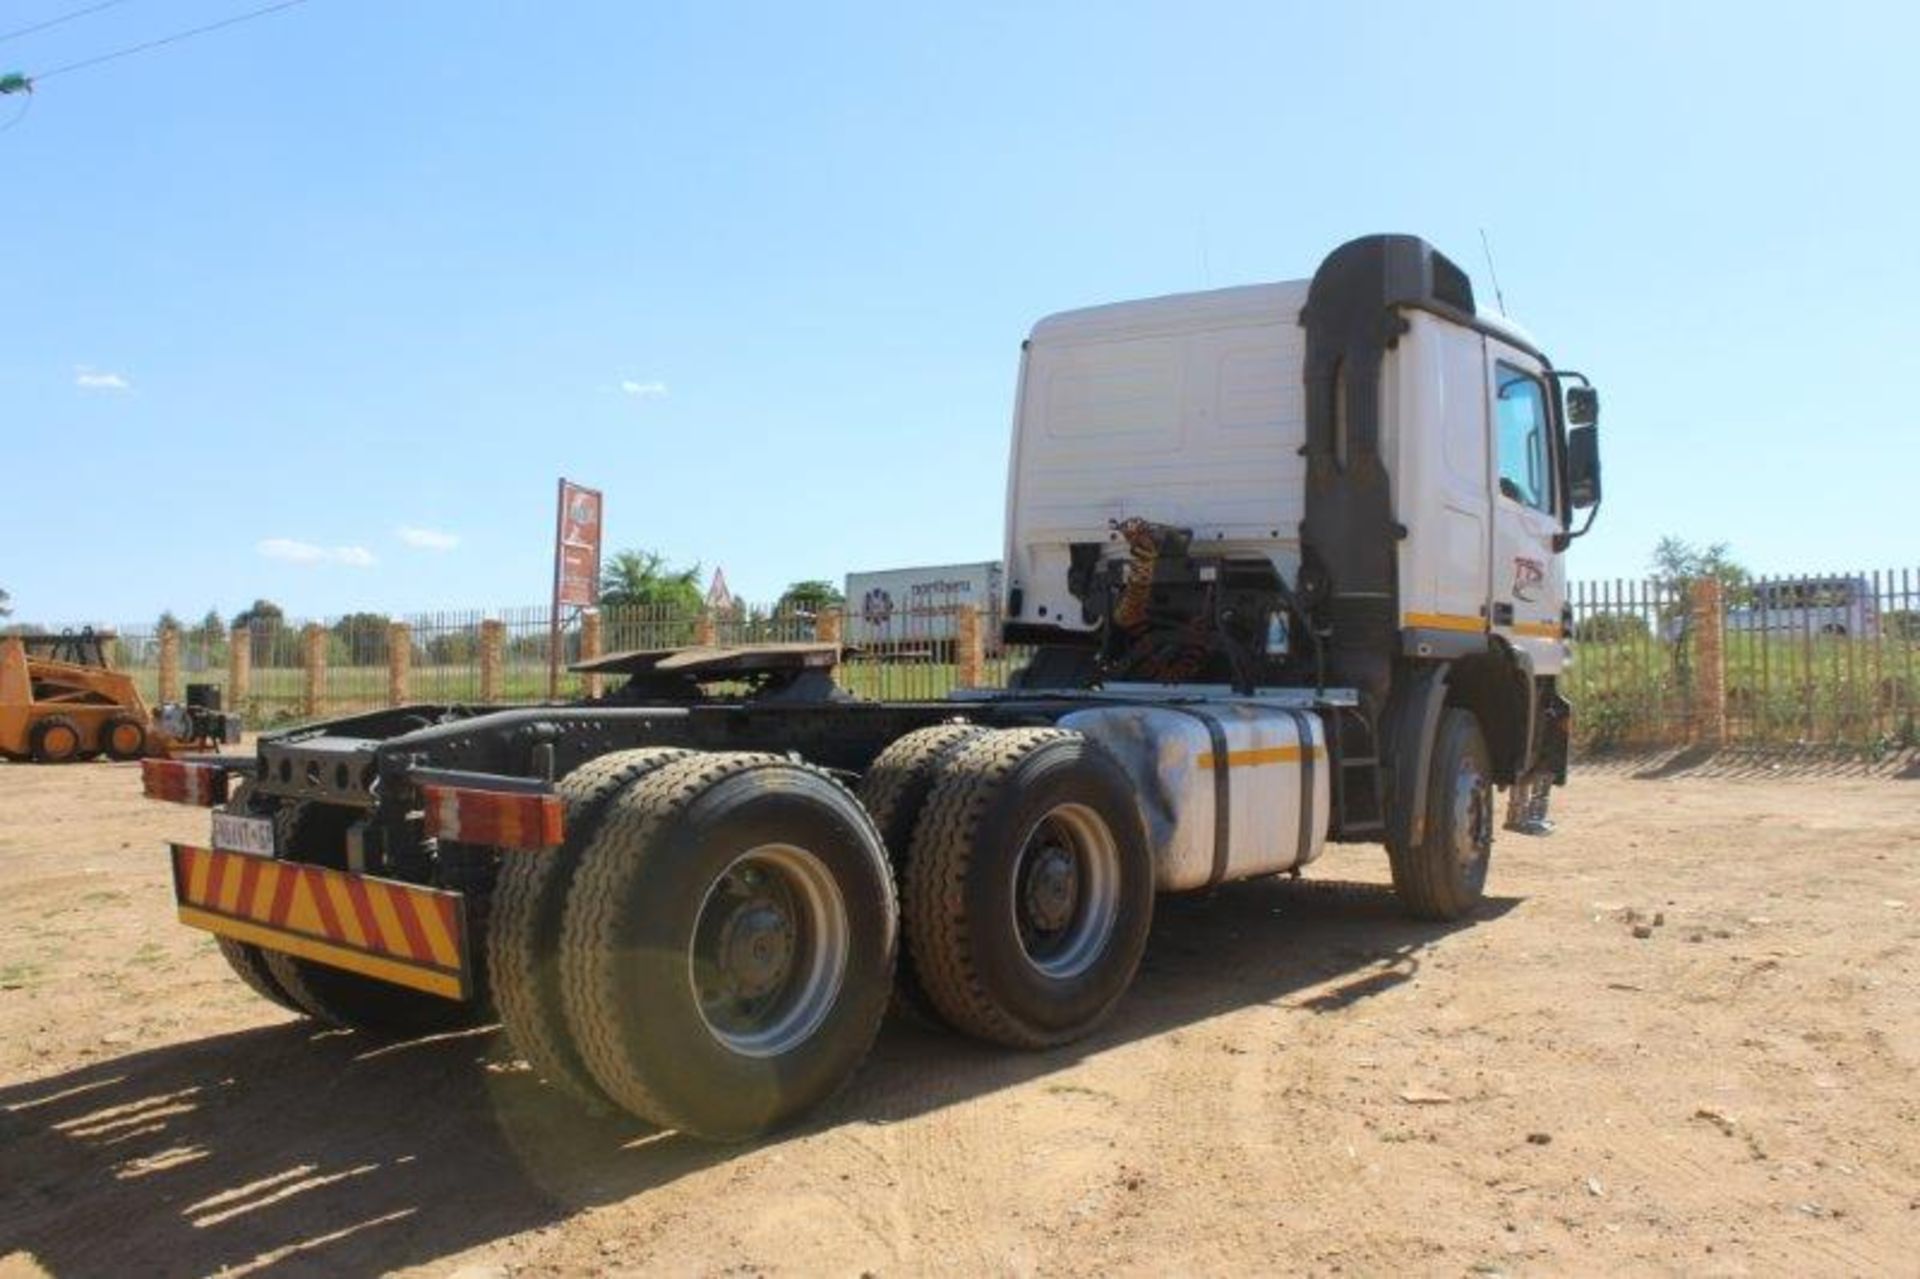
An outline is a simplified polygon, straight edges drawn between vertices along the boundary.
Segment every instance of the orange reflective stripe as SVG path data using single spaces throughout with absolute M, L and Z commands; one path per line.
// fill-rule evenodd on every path
M 1285 745 L 1272 747 L 1243 749 L 1226 752 L 1225 762 L 1227 767 L 1253 766 L 1283 762 L 1296 762 L 1306 757 L 1319 755 L 1319 748 L 1296 745 Z M 1204 770 L 1219 767 L 1219 761 L 1212 751 L 1198 753 L 1195 766 Z
M 418 960 L 429 960 L 433 954 L 423 932 L 420 920 L 413 907 L 410 895 L 403 892 L 388 890 L 387 894 L 390 898 L 396 914 L 404 931 L 406 946 L 412 957 Z
M 263 867 L 266 863 L 261 858 L 249 857 L 242 864 L 237 901 L 237 913 L 249 915 L 253 914 L 253 905 Z
M 346 883 L 329 875 L 322 880 L 322 887 L 332 908 L 331 922 L 333 935 L 336 940 L 344 940 L 357 947 L 365 948 L 371 943 L 377 945 L 376 941 L 361 928 Z
M 363 933 L 372 945 L 384 949 L 389 948 L 372 909 L 369 899 L 369 891 L 364 881 L 356 878 L 350 878 L 343 881 L 352 905 L 354 915 Z
M 1486 630 L 1484 619 L 1460 615 L 1433 613 L 1407 613 L 1404 618 L 1404 626 L 1411 627 L 1477 633 Z
M 190 849 L 182 851 L 188 868 L 185 878 L 187 899 L 196 903 L 204 903 L 207 899 L 207 887 L 210 870 L 211 855 L 203 851 Z

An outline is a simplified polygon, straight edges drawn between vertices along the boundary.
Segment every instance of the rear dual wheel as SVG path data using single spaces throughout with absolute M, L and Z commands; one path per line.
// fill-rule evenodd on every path
M 878 1030 L 891 987 L 898 920 L 893 884 L 881 838 L 858 801 L 826 773 L 770 754 L 698 754 L 652 769 L 611 798 L 586 842 L 565 904 L 560 947 L 561 1002 L 581 1060 L 599 1090 L 622 1108 L 660 1125 L 716 1139 L 739 1139 L 779 1126 L 838 1090 L 864 1058 Z
M 885 844 L 896 881 L 904 893 L 907 866 L 916 825 L 950 758 L 964 745 L 990 730 L 978 725 L 959 722 L 931 726 L 906 734 L 888 746 L 862 776 L 858 793 Z M 940 1016 L 927 995 L 914 958 L 912 934 L 904 927 L 900 936 L 894 997 L 898 1009 L 923 1019 L 938 1020 Z
M 566 1021 L 560 973 L 561 931 L 567 898 L 583 855 L 609 803 L 622 790 L 654 770 L 687 756 L 685 749 L 651 748 L 611 753 L 588 762 L 563 778 L 557 788 L 566 808 L 563 846 L 546 852 L 510 854 L 504 857 L 494 893 L 486 953 L 496 1004 L 512 1047 L 549 1084 L 592 1106 L 609 1104 L 582 1057 Z
M 929 1003 L 949 1025 L 982 1039 L 1023 1049 L 1049 1047 L 1085 1036 L 1105 1018 L 1128 988 L 1144 952 L 1154 904 L 1153 862 L 1129 777 L 1103 747 L 1079 734 L 1055 728 L 982 732 L 944 759 L 915 824 L 903 886 L 903 932 Z

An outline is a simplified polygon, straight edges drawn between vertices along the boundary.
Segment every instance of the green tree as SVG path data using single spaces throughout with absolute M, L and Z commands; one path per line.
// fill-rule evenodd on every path
M 428 663 L 438 666 L 471 664 L 477 659 L 479 648 L 479 633 L 476 627 L 464 627 L 458 629 L 437 631 L 426 641 L 425 652 Z
M 683 569 L 669 567 L 663 555 L 647 549 L 629 549 L 617 552 L 603 568 L 600 587 L 600 604 L 609 607 L 647 606 L 696 613 L 702 605 L 701 568 L 699 564 Z
M 1920 640 L 1920 610 L 1903 609 L 1886 612 L 1882 617 L 1882 634 L 1893 638 L 1908 640 Z
M 1700 548 L 1678 537 L 1666 536 L 1657 543 L 1650 561 L 1656 583 L 1670 592 L 1660 609 L 1661 637 L 1672 642 L 1671 653 L 1675 675 L 1685 684 L 1689 676 L 1693 619 L 1691 592 L 1696 581 L 1717 580 L 1722 586 L 1722 608 L 1751 603 L 1751 573 L 1732 558 L 1728 543 L 1717 543 Z
M 1751 594 L 1752 577 L 1749 571 L 1732 558 L 1729 545 L 1725 542 L 1698 547 L 1678 537 L 1668 536 L 1662 538 L 1654 549 L 1650 565 L 1657 581 L 1684 594 L 1697 580 L 1717 579 L 1722 585 L 1725 602 L 1730 605 L 1747 603 Z
M 226 625 L 217 609 L 210 608 L 202 619 L 198 629 L 204 642 L 210 645 L 224 641 L 227 633 Z
M 844 594 L 829 581 L 818 579 L 808 579 L 792 583 L 780 597 L 775 607 L 775 614 L 797 613 L 805 615 L 813 615 L 827 609 L 837 608 L 844 604 Z
M 284 624 L 284 613 L 280 606 L 268 599 L 256 599 L 250 607 L 235 615 L 232 623 L 234 627 L 245 626 L 256 631 L 277 629 Z
M 3 589 L 0 589 L 0 618 L 10 617 L 12 613 L 10 605 L 10 593 Z
M 169 609 L 162 612 L 155 624 L 155 634 L 169 629 L 180 631 L 185 629 L 176 615 Z
M 251 658 L 254 665 L 264 667 L 271 665 L 277 635 L 284 626 L 284 613 L 280 606 L 269 600 L 263 598 L 255 600 L 251 606 L 236 614 L 232 620 L 233 627 L 246 627 L 250 635 Z
M 341 616 L 329 627 L 333 639 L 328 648 L 348 664 L 357 665 L 379 664 L 387 660 L 391 620 L 385 613 L 357 612 Z

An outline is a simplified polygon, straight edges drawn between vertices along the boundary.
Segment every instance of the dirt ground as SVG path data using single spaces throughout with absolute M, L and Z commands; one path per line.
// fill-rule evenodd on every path
M 1587 770 L 1559 800 L 1555 838 L 1499 840 L 1489 904 L 1468 926 L 1423 926 L 1399 917 L 1376 849 L 1334 850 L 1301 882 L 1263 882 L 1161 903 L 1145 968 L 1116 1018 L 1088 1043 L 1038 1056 L 1001 1052 L 910 1025 L 890 1026 L 853 1086 L 798 1130 L 755 1146 L 715 1147 L 580 1113 L 515 1066 L 486 1032 L 386 1048 L 292 1020 L 242 989 L 204 938 L 173 923 L 162 840 L 203 836 L 205 813 L 143 801 L 133 766 L 0 767 L 0 1275 L 395 1270 L 477 1276 L 613 1271 L 733 1274 L 1208 1272 L 1551 1274 L 1646 1271 L 1706 1274 L 1915 1274 L 1920 1216 L 1920 784 L 1912 780 L 1620 766 Z

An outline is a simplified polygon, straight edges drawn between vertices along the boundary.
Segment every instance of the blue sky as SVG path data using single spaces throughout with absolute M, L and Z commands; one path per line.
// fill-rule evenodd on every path
M 998 555 L 1007 427 L 1019 339 L 1038 315 L 1092 302 L 1306 274 L 1339 241 L 1376 229 L 1422 233 L 1487 282 L 1477 231 L 1491 235 L 1509 308 L 1554 355 L 1603 387 L 1608 504 L 1571 562 L 1577 577 L 1636 574 L 1662 533 L 1729 542 L 1748 564 L 1771 572 L 1920 563 L 1911 522 L 1919 457 L 1909 390 L 1920 267 L 1912 6 L 1155 4 L 773 5 L 316 0 L 278 15 L 46 82 L 1 141 L 0 576 L 21 618 L 129 622 L 274 598 L 295 614 L 534 603 L 548 591 L 554 477 L 564 473 L 607 490 L 608 542 L 723 566 L 737 593 L 768 599 L 794 578 Z M 254 0 L 134 0 L 0 47 L 0 69 L 43 69 L 250 8 Z M 80 8 L 79 0 L 10 0 L 0 30 Z

